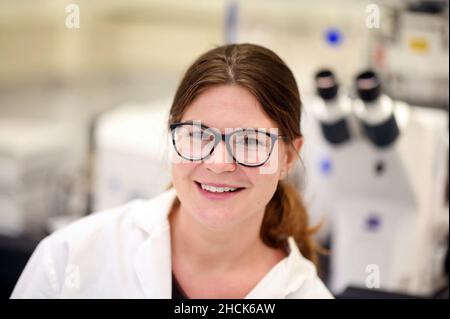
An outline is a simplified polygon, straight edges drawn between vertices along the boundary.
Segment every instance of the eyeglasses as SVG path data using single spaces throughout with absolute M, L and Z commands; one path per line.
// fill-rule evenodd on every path
M 258 167 L 264 165 L 270 157 L 274 148 L 276 141 L 280 138 L 284 138 L 287 136 L 270 133 L 260 129 L 247 128 L 245 129 L 238 129 L 226 134 L 222 134 L 215 129 L 211 128 L 196 121 L 188 121 L 190 122 L 175 123 L 171 124 L 170 128 L 172 135 L 172 140 L 174 148 L 178 155 L 183 158 L 190 161 L 198 161 L 203 160 L 209 157 L 220 142 L 224 140 L 228 153 L 234 161 L 241 165 L 248 167 Z

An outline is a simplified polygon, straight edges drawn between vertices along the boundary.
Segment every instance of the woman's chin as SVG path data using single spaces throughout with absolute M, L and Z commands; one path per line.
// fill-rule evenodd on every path
M 228 211 L 226 212 L 219 210 L 213 210 L 201 210 L 196 214 L 195 219 L 202 225 L 207 228 L 217 230 L 225 230 L 230 227 L 237 223 L 237 216 L 236 216 Z

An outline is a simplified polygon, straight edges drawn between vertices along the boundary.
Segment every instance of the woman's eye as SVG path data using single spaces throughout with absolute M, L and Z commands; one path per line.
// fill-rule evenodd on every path
M 189 136 L 193 138 L 198 139 L 209 141 L 211 138 L 209 134 L 205 134 L 204 132 L 199 131 L 197 132 L 190 132 L 190 134 Z
M 254 138 L 244 137 L 243 142 L 244 145 L 258 145 L 260 144 L 258 140 Z
M 201 138 L 202 136 L 201 132 L 190 132 L 190 135 L 188 136 L 195 138 Z

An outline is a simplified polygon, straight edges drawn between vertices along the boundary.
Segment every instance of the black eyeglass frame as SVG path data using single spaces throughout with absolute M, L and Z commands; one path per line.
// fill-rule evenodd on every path
M 177 148 L 175 140 L 175 129 L 181 126 L 186 125 L 196 125 L 192 122 L 180 122 L 178 123 L 173 123 L 169 125 L 171 131 L 172 137 L 172 142 L 175 150 L 178 155 L 184 159 L 191 161 L 191 162 L 204 160 L 211 156 L 218 144 L 222 141 L 224 141 L 229 155 L 232 157 L 235 162 L 243 166 L 252 168 L 259 167 L 263 165 L 268 161 L 271 156 L 274 147 L 276 142 L 279 138 L 284 139 L 288 137 L 284 135 L 279 135 L 255 129 L 251 129 L 257 132 L 267 135 L 271 140 L 271 148 L 267 157 L 264 162 L 255 165 L 251 165 L 243 163 L 237 160 L 234 155 L 231 148 L 230 141 L 232 136 L 237 133 L 242 132 L 249 130 L 248 128 L 239 129 L 227 134 L 222 134 L 211 128 L 203 124 L 199 124 L 202 129 L 208 129 L 215 135 L 214 144 L 209 153 L 205 156 L 201 158 L 197 159 L 193 159 L 182 155 Z

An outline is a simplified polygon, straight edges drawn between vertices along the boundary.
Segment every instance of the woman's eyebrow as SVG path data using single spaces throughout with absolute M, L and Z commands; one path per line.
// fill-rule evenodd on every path
M 199 120 L 186 120 L 184 121 L 183 122 L 183 123 L 196 124 L 202 124 L 200 125 L 204 126 L 208 128 L 210 128 L 212 127 L 205 124 L 204 123 L 203 121 Z
M 207 128 L 214 128 L 216 127 L 212 126 L 206 124 L 201 120 L 185 120 L 184 123 L 199 124 L 199 123 L 203 126 Z M 272 128 L 250 127 L 235 127 L 232 129 L 238 129 L 251 130 L 260 131 L 262 130 L 267 131 L 268 131 Z

